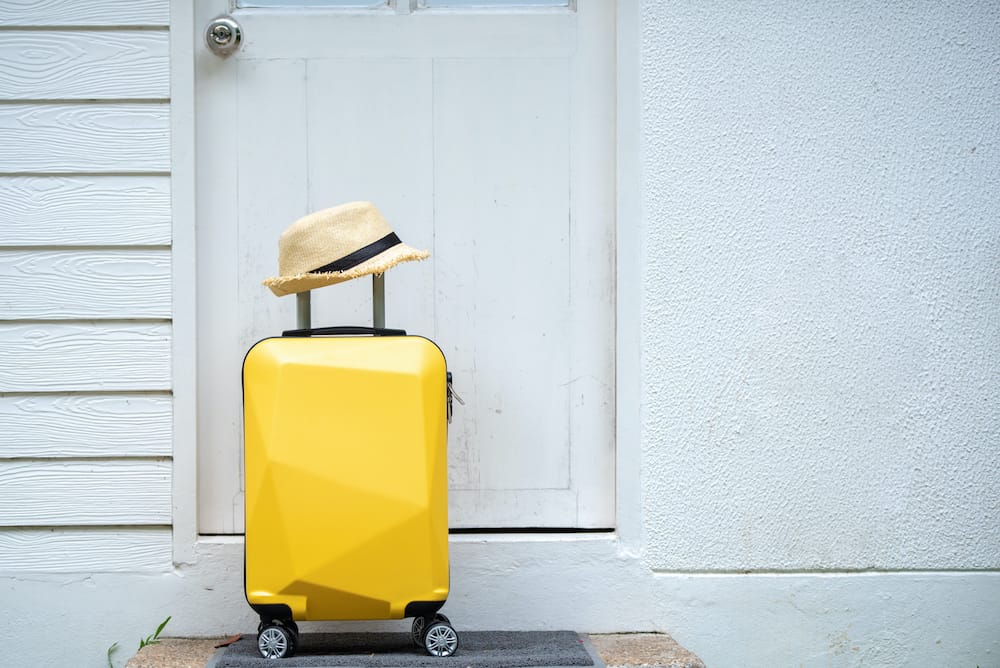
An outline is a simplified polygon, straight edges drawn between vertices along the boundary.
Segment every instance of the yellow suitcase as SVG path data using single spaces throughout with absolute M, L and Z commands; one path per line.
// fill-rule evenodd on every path
M 248 602 L 259 615 L 258 646 L 263 657 L 292 656 L 299 641 L 296 621 L 400 619 L 413 616 L 413 641 L 435 656 L 450 656 L 458 647 L 458 637 L 445 616 L 438 613 L 449 593 L 446 439 L 452 396 L 443 352 L 430 340 L 395 330 L 361 328 L 299 330 L 258 342 L 247 354 L 243 366 L 246 526 L 245 591 Z

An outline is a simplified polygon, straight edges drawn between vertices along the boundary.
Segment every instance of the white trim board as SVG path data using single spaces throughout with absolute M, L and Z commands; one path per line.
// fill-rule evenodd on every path
M 173 415 L 173 560 L 178 564 L 194 562 L 197 537 L 197 445 L 196 264 L 194 51 L 199 47 L 192 3 L 179 0 L 171 0 L 170 5 L 171 38 L 170 44 L 171 112 L 170 120 L 172 243 L 172 383 L 174 396 Z

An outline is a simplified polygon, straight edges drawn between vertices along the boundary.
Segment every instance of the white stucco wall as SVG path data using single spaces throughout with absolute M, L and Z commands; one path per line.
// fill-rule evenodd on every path
M 641 81 L 644 244 L 643 313 L 643 483 L 647 564 L 664 571 L 996 569 L 1000 564 L 1000 216 L 1000 6 L 995 3 L 667 3 L 649 0 L 641 4 Z

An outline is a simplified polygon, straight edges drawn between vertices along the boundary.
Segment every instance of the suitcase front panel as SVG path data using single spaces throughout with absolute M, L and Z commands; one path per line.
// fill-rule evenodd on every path
M 244 387 L 246 518 L 246 594 L 251 605 L 287 604 L 296 620 L 402 618 L 408 603 L 444 601 L 448 594 L 446 370 L 443 355 L 433 343 L 420 337 L 361 337 L 357 338 L 277 338 L 261 341 L 248 353 L 244 365 Z

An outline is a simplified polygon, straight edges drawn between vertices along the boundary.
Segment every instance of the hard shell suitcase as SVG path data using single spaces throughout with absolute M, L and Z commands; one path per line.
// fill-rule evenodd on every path
M 296 621 L 400 619 L 414 616 L 413 640 L 434 655 L 450 656 L 459 642 L 446 617 L 437 613 L 449 594 L 446 437 L 451 395 L 443 352 L 430 340 L 395 330 L 361 328 L 296 330 L 258 342 L 247 354 L 243 366 L 246 526 L 245 591 L 248 602 L 259 615 L 258 644 L 262 655 L 275 658 L 292 655 L 299 638 Z

